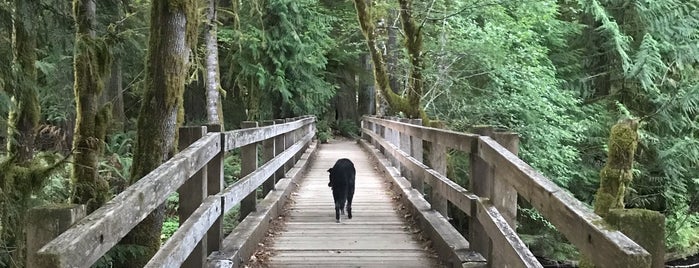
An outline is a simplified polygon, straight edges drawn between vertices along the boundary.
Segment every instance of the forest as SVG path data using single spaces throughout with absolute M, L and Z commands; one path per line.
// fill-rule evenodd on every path
M 225 130 L 238 129 L 243 121 L 258 121 L 314 114 L 318 119 L 318 139 L 325 140 L 335 136 L 358 137 L 362 115 L 389 115 L 441 123 L 448 129 L 467 132 L 474 126 L 488 125 L 520 134 L 520 158 L 593 208 L 602 170 L 607 161 L 609 132 L 618 120 L 629 119 L 637 123 L 638 142 L 633 154 L 632 180 L 624 193 L 622 206 L 657 211 L 665 216 L 666 261 L 671 261 L 699 254 L 699 0 L 625 1 L 595 0 L 397 0 L 0 0 L 0 130 L 0 240 L 0 267 L 24 267 L 25 249 L 22 225 L 27 209 L 46 204 L 86 204 L 88 214 L 175 154 L 178 126 L 220 124 Z M 98 262 L 95 267 L 139 267 L 177 227 L 177 196 L 173 196 Z M 531 207 L 519 206 L 517 231 L 538 259 L 565 262 L 581 259 L 577 250 Z M 467 187 L 468 171 L 451 168 L 468 159 L 455 153 L 449 155 L 449 177 Z M 234 182 L 240 171 L 240 159 L 233 153 L 225 158 L 226 183 Z M 225 225 L 230 231 L 237 217 L 231 214 Z M 456 215 L 452 224 L 461 224 Z

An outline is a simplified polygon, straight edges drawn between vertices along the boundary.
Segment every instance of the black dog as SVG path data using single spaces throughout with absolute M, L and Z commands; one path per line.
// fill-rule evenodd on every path
M 356 171 L 352 162 L 349 159 L 343 158 L 336 161 L 335 165 L 332 168 L 328 169 L 330 181 L 327 186 L 332 187 L 333 197 L 335 205 L 336 218 L 336 222 L 340 223 L 340 213 L 344 214 L 345 201 L 347 210 L 348 218 L 352 218 L 351 206 L 355 188 L 355 177 Z

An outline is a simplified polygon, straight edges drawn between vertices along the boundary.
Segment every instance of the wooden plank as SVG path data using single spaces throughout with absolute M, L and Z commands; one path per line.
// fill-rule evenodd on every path
M 177 209 L 179 217 L 179 223 L 181 227 L 184 223 L 201 204 L 207 194 L 207 166 L 204 166 L 188 180 L 178 189 L 179 199 L 179 205 Z M 204 263 L 208 252 L 206 246 L 208 243 L 204 236 L 203 241 L 197 241 L 195 248 L 187 254 L 190 256 L 181 264 L 181 268 L 194 268 L 201 267 Z M 179 150 L 183 150 L 207 133 L 206 127 L 196 126 L 190 126 L 188 127 L 181 127 L 179 131 L 179 139 L 178 144 Z
M 223 134 L 225 138 L 225 151 L 229 151 L 246 145 L 262 141 L 279 135 L 286 134 L 301 127 L 315 122 L 315 117 L 307 117 L 299 120 L 277 125 L 256 128 L 254 129 L 242 129 L 224 132 Z
M 362 119 L 368 121 L 380 126 L 393 128 L 408 135 L 422 139 L 424 141 L 434 142 L 448 147 L 466 152 L 470 152 L 472 147 L 477 145 L 478 135 L 459 132 L 423 126 L 417 126 L 405 123 L 382 119 L 366 116 Z
M 428 162 L 431 169 L 446 177 L 447 171 L 447 147 L 438 143 L 428 142 L 429 150 Z M 441 213 L 445 218 L 449 218 L 448 209 L 448 200 L 444 196 L 445 191 L 441 191 L 432 187 L 430 194 L 430 203 L 432 207 Z M 432 121 L 430 126 L 440 129 L 444 127 L 444 123 L 439 121 Z
M 611 230 L 605 224 L 603 219 L 597 215 L 586 205 L 575 198 L 569 193 L 556 185 L 523 161 L 489 137 L 480 137 L 478 152 L 479 156 L 507 174 L 502 176 L 548 220 L 572 243 L 577 246 L 580 251 L 591 258 L 594 263 L 600 267 L 642 267 L 641 264 L 650 262 L 651 255 L 636 243 L 618 231 Z
M 241 147 L 240 153 L 241 167 L 240 176 L 243 177 L 255 171 L 258 166 L 258 156 L 257 143 L 252 143 Z M 257 196 L 256 189 L 248 194 L 241 202 L 238 218 L 241 222 L 250 212 L 256 211 Z M 241 123 L 241 128 L 258 128 L 258 122 L 245 121 Z
M 310 142 L 315 133 L 308 133 L 305 137 L 276 157 L 263 165 L 253 172 L 233 184 L 222 191 L 221 194 L 224 198 L 224 213 L 230 210 L 234 206 L 240 202 L 244 196 L 248 195 L 256 189 L 279 168 L 299 150 L 302 148 L 304 143 Z
M 480 197 L 493 198 L 493 188 L 495 168 L 486 161 L 482 159 L 476 154 L 471 154 L 469 163 L 470 171 L 469 188 L 475 194 Z M 478 218 L 471 216 L 468 220 L 468 238 L 474 245 L 474 249 L 485 256 L 491 262 L 498 257 L 491 254 L 493 245 L 491 240 Z M 474 130 L 475 134 L 490 136 L 494 131 L 493 126 L 477 126 Z M 478 150 L 478 147 L 473 148 Z
M 475 214 L 475 201 L 479 198 L 472 193 L 438 172 L 432 169 L 413 158 L 402 152 L 384 140 L 379 138 L 379 136 L 371 132 L 365 132 L 373 139 L 382 146 L 386 147 L 387 149 L 385 154 L 391 154 L 398 158 L 401 163 L 407 166 L 417 174 L 423 174 L 423 181 L 443 196 L 454 205 L 471 217 Z
M 93 264 L 151 212 L 166 200 L 166 198 L 202 167 L 221 151 L 220 135 L 210 133 L 186 149 L 177 154 L 101 207 L 92 213 L 42 248 L 37 254 L 52 260 L 56 267 L 80 267 L 89 266 Z
M 422 194 L 415 190 L 411 190 L 409 182 L 403 178 L 400 178 L 398 172 L 391 172 L 396 169 L 389 166 L 389 161 L 381 154 L 376 150 L 371 147 L 365 142 L 360 142 L 370 151 L 372 158 L 391 180 L 394 184 L 393 188 L 402 198 L 403 203 L 407 205 L 411 211 L 421 223 L 423 230 L 427 232 L 433 241 L 433 245 L 440 255 L 440 259 L 444 262 L 449 263 L 449 267 L 460 267 L 463 265 L 474 265 L 479 268 L 485 263 L 485 259 L 480 255 L 470 250 L 470 243 L 460 234 L 451 225 L 443 216 L 436 211 L 431 209 L 429 204 L 422 198 Z M 386 151 L 400 155 L 400 151 L 395 150 L 395 148 L 387 147 Z M 413 163 L 415 166 L 424 165 L 416 161 L 406 161 L 406 163 Z M 405 155 L 399 159 L 412 158 Z M 386 140 L 376 140 L 381 143 L 386 143 Z
M 283 232 L 273 235 L 274 239 L 271 244 L 272 254 L 268 262 L 262 264 L 266 267 L 281 267 L 290 265 L 300 267 L 393 267 L 397 264 L 401 267 L 437 267 L 435 260 L 424 247 L 422 242 L 413 238 L 410 229 L 396 211 L 382 179 L 374 169 L 372 163 L 354 142 L 343 142 L 332 141 L 321 145 L 321 149 L 301 183 L 298 191 L 294 196 L 294 204 L 285 217 L 288 221 Z M 353 161 L 357 172 L 352 219 L 347 219 L 345 214 L 340 223 L 335 223 L 333 198 L 331 190 L 327 187 L 328 179 L 327 169 L 339 158 L 348 158 Z
M 219 193 L 223 190 L 224 184 L 224 180 L 223 161 L 225 152 L 222 149 L 209 163 L 207 166 L 207 195 L 214 195 Z M 209 230 L 207 234 L 207 248 L 206 255 L 208 256 L 212 252 L 220 249 L 223 238 L 223 216 L 222 214 Z M 209 133 L 213 133 L 219 136 L 222 144 L 224 144 L 225 137 L 220 133 L 222 129 L 221 125 L 215 124 L 207 125 L 207 130 Z M 220 207 L 224 207 L 222 203 Z
M 178 229 L 145 266 L 145 268 L 168 267 L 180 267 L 184 262 L 186 256 L 190 255 L 206 236 L 208 230 L 222 214 L 221 200 L 221 196 L 209 196 L 204 201 Z M 206 260 L 197 266 L 202 267 Z
M 309 164 L 308 159 L 316 153 L 316 149 L 315 142 L 311 142 L 307 149 L 293 168 L 287 173 L 287 177 L 280 179 L 276 186 L 276 191 L 270 192 L 260 203 L 260 207 L 259 211 L 252 213 L 234 229 L 230 235 L 225 238 L 221 251 L 213 253 L 209 260 L 208 267 L 217 267 L 229 265 L 225 267 L 242 267 L 241 262 L 248 259 L 253 254 L 256 247 L 267 232 L 271 220 L 277 218 L 283 211 L 283 206 L 291 196 L 291 192 L 295 190 L 301 177 L 301 170 L 305 170 Z
M 495 206 L 488 200 L 481 199 L 477 203 L 477 212 L 476 217 L 483 227 L 488 236 L 496 246 L 492 248 L 492 257 L 489 261 L 490 267 L 520 267 L 524 268 L 531 267 L 543 267 L 520 238 L 514 229 L 508 223 Z
M 275 154 L 275 138 L 269 138 L 262 141 L 262 163 L 265 163 L 274 158 Z M 276 180 L 275 176 L 271 176 L 263 185 L 262 194 L 265 195 L 270 191 L 273 190 L 275 183 L 276 185 Z M 270 120 L 262 121 L 262 126 L 267 126 L 274 125 L 274 121 Z

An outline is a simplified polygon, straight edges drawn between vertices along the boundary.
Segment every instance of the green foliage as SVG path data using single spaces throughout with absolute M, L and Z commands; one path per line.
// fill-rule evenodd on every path
M 321 143 L 325 143 L 332 138 L 332 130 L 329 125 L 327 121 L 323 120 L 321 120 L 316 123 L 316 134 Z
M 231 33 L 226 29 L 221 29 L 223 37 L 222 41 L 233 40 L 222 47 L 223 53 L 228 53 L 227 64 L 230 68 L 227 73 L 229 80 L 246 93 L 249 112 L 248 119 L 253 120 L 288 117 L 293 115 L 318 114 L 324 110 L 333 93 L 332 88 L 324 79 L 323 71 L 327 62 L 325 54 L 333 45 L 333 40 L 328 36 L 333 19 L 314 1 L 273 0 L 262 3 L 255 1 L 244 1 L 239 8 L 241 25 Z
M 232 185 L 233 183 L 237 181 L 240 177 L 241 166 L 240 153 L 239 149 L 235 149 L 224 157 L 224 181 L 226 186 Z
M 334 127 L 342 136 L 351 138 L 355 138 L 359 137 L 361 133 L 359 127 L 354 120 L 341 120 L 341 121 L 335 122 L 335 126 Z
M 164 220 L 162 229 L 161 234 L 161 243 L 165 243 L 177 230 L 179 227 L 179 217 L 175 216 L 173 217 L 168 217 Z
M 146 247 L 141 246 L 132 244 L 125 245 L 117 244 L 112 248 L 95 263 L 90 267 L 95 268 L 109 268 L 114 267 L 114 263 L 123 263 L 127 261 L 143 254 L 146 252 Z

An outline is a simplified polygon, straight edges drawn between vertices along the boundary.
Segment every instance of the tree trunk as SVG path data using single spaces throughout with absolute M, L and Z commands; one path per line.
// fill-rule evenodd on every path
M 36 132 L 40 118 L 40 107 L 36 90 L 37 71 L 34 65 L 37 59 L 36 46 L 36 28 L 32 20 L 38 15 L 39 0 L 15 0 L 15 15 L 13 27 L 14 45 L 13 65 L 18 69 L 15 75 L 16 80 L 15 87 L 12 92 L 14 109 L 10 110 L 8 121 L 8 153 L 13 156 L 16 163 L 22 163 L 31 159 L 33 155 Z
M 372 66 L 371 60 L 368 54 L 362 54 L 360 58 L 361 62 L 362 70 L 358 77 L 359 82 L 358 103 L 358 112 L 360 116 L 367 115 L 372 115 L 376 114 L 375 90 L 373 81 Z
M 102 94 L 103 98 L 103 105 L 110 102 L 112 106 L 111 130 L 120 132 L 124 130 L 126 119 L 124 109 L 123 86 L 123 78 L 122 63 L 120 59 L 114 59 L 111 65 L 110 72 L 110 76 L 107 82 L 105 92 Z
M 76 102 L 76 119 L 75 134 L 73 142 L 73 167 L 71 176 L 74 186 L 72 202 L 86 205 L 88 214 L 97 209 L 109 199 L 109 187 L 107 182 L 99 177 L 98 170 L 99 160 L 102 150 L 111 112 L 111 105 L 106 106 L 100 111 L 100 98 L 103 88 L 103 78 L 107 73 L 107 66 L 109 66 L 109 54 L 104 43 L 100 43 L 95 37 L 96 11 L 96 3 L 92 0 L 74 0 L 73 5 L 76 24 L 76 34 L 74 64 L 74 87 Z
M 206 85 L 206 100 L 207 122 L 210 124 L 219 124 L 223 126 L 223 117 L 221 98 L 219 93 L 221 89 L 219 77 L 218 58 L 217 29 L 217 15 L 216 10 L 217 4 L 217 0 L 209 0 L 207 11 L 207 25 L 205 26 L 204 37 L 206 44 L 206 73 L 205 77 Z
M 135 182 L 174 155 L 176 148 L 177 132 L 183 117 L 183 93 L 189 67 L 190 53 L 195 46 L 197 26 L 197 0 L 170 1 L 166 0 L 154 0 L 152 3 L 148 57 L 147 55 L 144 95 L 137 124 L 138 130 L 136 145 L 131 173 L 131 183 Z M 145 247 L 145 252 L 140 256 L 129 260 L 123 267 L 143 267 L 159 248 L 161 231 L 164 214 L 164 205 L 161 205 L 122 239 L 122 243 L 140 245 Z
M 336 94 L 336 117 L 337 121 L 350 120 L 355 123 L 358 123 L 357 108 L 357 95 L 356 86 L 354 78 L 354 74 L 346 70 L 341 70 L 340 68 L 336 68 L 336 73 L 338 76 L 338 81 L 340 86 Z
M 42 183 L 43 178 L 33 176 L 36 169 L 31 169 L 37 127 L 40 119 L 40 107 L 36 90 L 37 72 L 34 64 L 37 58 L 36 49 L 36 27 L 33 20 L 39 13 L 39 0 L 15 0 L 14 5 L 14 13 L 12 29 L 13 39 L 13 74 L 15 81 L 13 87 L 9 87 L 12 98 L 12 105 L 9 110 L 7 134 L 7 149 L 8 157 L 0 160 L 0 227 L 0 248 L 0 261 L 7 263 L 9 267 L 23 267 L 26 254 L 23 225 L 26 210 L 29 208 L 32 194 Z
M 371 16 L 371 12 L 370 7 L 365 0 L 356 0 L 354 1 L 359 23 L 366 40 L 367 46 L 369 50 L 372 60 L 376 85 L 390 108 L 388 112 L 394 114 L 402 112 L 409 118 L 421 118 L 427 121 L 427 119 L 419 105 L 419 97 L 418 100 L 418 105 L 413 105 L 411 100 L 403 98 L 393 92 L 389 83 L 388 73 L 386 69 L 386 64 L 380 51 L 377 46 L 374 20 Z M 403 11 L 401 11 L 401 19 L 405 16 Z M 408 10 L 406 18 L 410 18 L 410 14 Z M 417 38 L 420 42 L 416 42 L 421 44 L 421 38 Z M 404 1 L 400 1 L 402 7 Z M 417 48 L 419 52 L 420 47 Z M 407 7 L 410 7 L 408 3 Z M 404 25 L 404 30 L 406 29 Z
M 399 58 L 399 46 L 397 37 L 399 32 L 396 26 L 393 22 L 396 21 L 398 11 L 394 8 L 389 9 L 389 15 L 386 24 L 388 38 L 386 44 L 386 58 L 387 68 L 389 79 L 389 84 L 394 93 L 399 94 L 401 93 L 401 83 L 399 77 L 401 76 L 398 74 L 399 70 L 398 66 Z
M 400 6 L 400 16 L 401 22 L 405 36 L 405 44 L 407 49 L 409 60 L 411 64 L 410 71 L 408 91 L 408 109 L 404 111 L 409 118 L 418 118 L 427 119 L 421 107 L 420 102 L 423 93 L 422 62 L 422 44 L 421 27 L 415 24 L 412 18 L 412 0 L 399 0 Z

